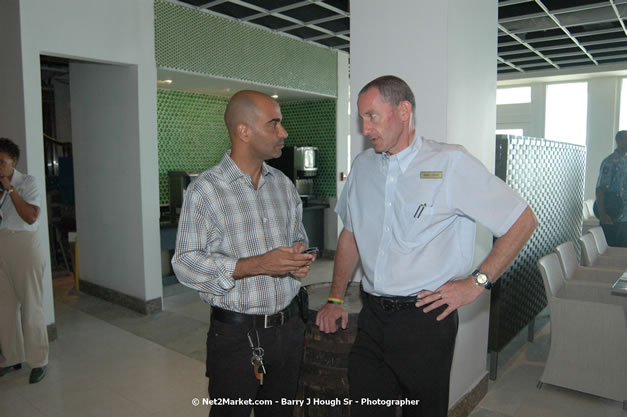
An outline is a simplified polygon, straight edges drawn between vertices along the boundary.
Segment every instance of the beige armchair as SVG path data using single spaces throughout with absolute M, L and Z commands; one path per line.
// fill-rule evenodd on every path
M 599 219 L 594 215 L 593 209 L 594 199 L 587 199 L 589 200 L 584 200 L 583 205 L 583 214 L 582 231 L 582 235 L 587 233 L 590 229 L 594 227 L 598 227 L 600 223 Z
M 610 285 L 614 284 L 619 277 L 623 274 L 623 270 L 615 268 L 602 268 L 591 266 L 581 266 L 579 265 L 574 244 L 570 241 L 566 241 L 556 247 L 555 252 L 557 253 L 567 281 L 587 281 L 601 283 L 605 283 Z
M 562 291 L 567 293 L 568 297 L 579 298 L 585 298 L 587 297 L 599 302 L 621 305 L 627 309 L 627 297 L 612 293 L 612 286 L 622 274 L 620 270 L 598 268 L 594 267 L 582 267 L 578 263 L 574 246 L 570 240 L 557 246 L 555 252 L 558 256 L 563 275 L 565 285 L 562 287 Z
M 623 272 L 627 269 L 627 257 L 618 257 L 600 256 L 595 239 L 591 232 L 582 236 L 579 240 L 582 247 L 582 252 L 583 264 L 586 266 L 593 266 L 608 269 L 617 269 Z
M 624 259 L 627 259 L 627 248 L 619 247 L 609 247 L 604 233 L 602 227 L 596 227 L 590 228 L 589 232 L 593 235 L 597 248 L 598 252 L 600 256 L 616 257 Z
M 597 302 L 581 294 L 576 297 L 569 296 L 561 265 L 556 253 L 550 253 L 537 262 L 543 279 L 550 312 L 551 334 L 550 351 L 538 386 L 547 383 L 623 402 L 623 408 L 627 409 L 627 322 L 625 310 L 622 306 Z

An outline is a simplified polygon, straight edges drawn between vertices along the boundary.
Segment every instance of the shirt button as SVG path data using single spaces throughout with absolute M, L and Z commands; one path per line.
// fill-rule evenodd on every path
M 392 202 L 388 202 L 388 206 L 392 206 Z
M 386 226 L 385 229 L 386 231 L 390 231 L 390 228 Z

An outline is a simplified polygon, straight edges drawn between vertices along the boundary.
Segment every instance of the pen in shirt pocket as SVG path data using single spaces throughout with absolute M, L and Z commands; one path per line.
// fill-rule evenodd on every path
M 415 218 L 420 218 L 420 217 L 426 206 L 426 203 L 423 203 L 418 206 L 416 211 L 413 216 Z

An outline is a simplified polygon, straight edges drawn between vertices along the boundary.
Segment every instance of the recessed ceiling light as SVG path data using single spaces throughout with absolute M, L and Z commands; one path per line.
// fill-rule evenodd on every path
M 165 80 L 158 80 L 157 83 L 160 84 L 171 84 L 173 81 L 171 79 L 167 79 Z
M 279 97 L 279 95 L 278 94 L 274 94 L 270 96 L 274 99 L 278 99 Z

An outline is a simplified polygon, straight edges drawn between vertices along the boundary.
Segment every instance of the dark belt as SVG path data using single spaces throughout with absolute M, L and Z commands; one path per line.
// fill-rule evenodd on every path
M 246 314 L 223 309 L 216 307 L 212 307 L 212 318 L 226 324 L 234 324 L 238 325 L 243 324 L 250 326 L 252 328 L 267 328 L 280 326 L 288 322 L 293 317 L 299 316 L 299 311 L 297 297 L 294 297 L 290 304 L 284 309 L 277 313 L 270 315 L 258 315 Z
M 395 296 L 391 297 L 383 296 L 377 296 L 367 293 L 362 290 L 362 295 L 364 299 L 368 301 L 371 305 L 375 305 L 381 309 L 385 312 L 394 312 L 414 307 L 418 300 L 417 296 Z

